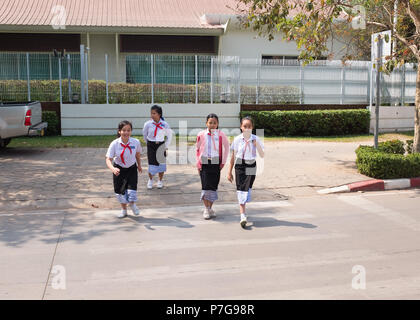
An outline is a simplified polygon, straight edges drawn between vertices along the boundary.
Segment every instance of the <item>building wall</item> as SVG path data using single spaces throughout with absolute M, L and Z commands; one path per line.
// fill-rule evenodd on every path
M 116 34 L 88 34 L 82 34 L 81 39 L 81 44 L 89 47 L 89 79 L 105 80 L 106 76 L 105 61 L 105 54 L 108 54 L 108 71 L 109 81 L 114 82 L 125 82 L 126 71 L 125 68 L 125 54 L 119 52 L 118 59 L 118 65 L 116 62 L 117 57 L 116 52 Z
M 61 133 L 63 136 L 76 135 L 114 135 L 119 122 L 123 120 L 128 120 L 132 122 L 133 126 L 133 134 L 138 135 L 142 134 L 142 130 L 144 123 L 150 119 L 150 104 L 61 104 Z M 206 116 L 211 112 L 216 113 L 219 117 L 220 129 L 232 130 L 239 129 L 239 122 L 240 104 L 159 104 L 163 109 L 163 115 L 173 130 L 178 133 L 183 120 L 187 125 L 187 132 L 193 135 L 205 128 Z
M 226 56 L 238 56 L 242 58 L 260 58 L 264 55 L 286 55 L 295 56 L 299 55 L 295 41 L 283 41 L 281 36 L 275 37 L 275 39 L 269 42 L 268 37 L 260 36 L 254 31 L 247 29 L 241 29 L 235 24 L 232 26 L 228 27 L 224 35 L 220 36 L 219 49 L 219 55 Z M 332 51 L 335 53 L 334 59 L 339 59 L 344 55 L 338 51 L 345 45 L 336 40 L 328 43 L 328 48 L 332 47 Z
M 379 132 L 401 132 L 414 130 L 414 123 L 415 107 L 413 106 L 394 107 L 386 106 L 381 106 L 379 109 Z M 371 114 L 370 129 L 370 133 L 374 133 L 374 129 L 376 121 L 375 106 L 371 106 L 369 109 Z

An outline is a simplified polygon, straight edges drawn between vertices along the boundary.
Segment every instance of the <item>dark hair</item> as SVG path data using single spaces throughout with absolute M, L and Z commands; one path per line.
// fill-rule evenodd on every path
M 119 131 L 121 131 L 124 126 L 129 125 L 131 127 L 131 131 L 133 127 L 132 128 L 132 124 L 131 122 L 127 120 L 124 120 L 120 122 L 118 126 L 117 137 L 120 137 Z
M 153 111 L 153 110 L 157 112 L 160 116 L 161 119 L 164 120 L 164 117 L 162 116 L 163 112 L 161 107 L 157 105 L 153 105 L 151 108 L 151 111 Z
M 251 121 L 252 127 L 253 130 L 254 128 L 254 123 L 253 119 L 249 116 L 246 116 L 242 118 L 241 117 L 240 124 L 242 126 L 243 121 L 247 120 Z M 241 131 L 242 133 L 242 129 L 240 129 Z
M 218 124 L 219 124 L 219 119 L 217 115 L 213 113 L 211 113 L 207 116 L 206 120 L 206 124 L 208 120 L 212 118 L 215 118 L 216 119 Z M 219 129 L 219 127 L 217 124 L 217 129 Z

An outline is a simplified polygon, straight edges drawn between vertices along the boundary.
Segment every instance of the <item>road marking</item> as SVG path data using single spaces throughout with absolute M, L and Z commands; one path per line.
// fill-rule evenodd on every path
M 116 269 L 119 271 L 107 272 L 93 272 L 89 279 L 84 280 L 86 285 L 90 282 L 119 282 L 150 281 L 167 279 L 188 278 L 196 277 L 206 275 L 239 274 L 245 272 L 265 271 L 296 268 L 316 266 L 322 266 L 342 264 L 354 265 L 356 263 L 389 259 L 390 255 L 378 253 L 371 250 L 343 250 L 345 251 L 309 254 L 296 258 L 292 258 L 285 256 L 260 257 L 251 259 L 239 259 L 216 262 L 203 262 L 190 264 L 155 266 L 142 268 L 139 266 L 133 269 Z
M 372 281 L 368 281 L 366 290 L 355 290 L 350 287 L 349 282 L 341 285 L 313 287 L 291 290 L 287 290 L 265 293 L 251 293 L 247 295 L 224 296 L 217 298 L 222 300 L 267 299 L 317 299 L 398 299 L 398 296 L 409 296 L 417 300 L 420 295 L 420 277 L 400 277 L 400 278 Z
M 350 237 L 349 235 L 341 233 L 332 233 L 328 234 L 318 234 L 298 236 L 288 236 L 275 238 L 261 239 L 254 239 L 256 238 L 247 239 L 210 240 L 200 241 L 194 239 L 166 240 L 162 240 L 158 242 L 145 242 L 137 244 L 134 246 L 125 246 L 116 248 L 114 247 L 105 247 L 91 248 L 90 253 L 94 255 L 108 253 L 117 251 L 120 252 L 142 252 L 149 251 L 172 250 L 176 250 L 200 248 L 216 248 L 218 247 L 260 245 L 288 242 L 311 241 L 333 239 L 341 239 Z
M 347 195 L 343 196 L 344 195 L 336 197 L 340 200 L 346 203 L 377 215 L 395 223 L 415 231 L 420 231 L 420 223 L 416 220 L 408 216 L 382 206 L 359 195 L 351 196 Z

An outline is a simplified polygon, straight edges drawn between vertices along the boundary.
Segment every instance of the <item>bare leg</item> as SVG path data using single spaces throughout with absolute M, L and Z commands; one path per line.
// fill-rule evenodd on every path
M 153 179 L 153 175 L 152 175 L 149 173 L 148 172 L 149 178 L 151 181 Z
M 123 210 L 127 210 L 127 204 L 121 203 L 121 207 Z
M 246 210 L 245 206 L 247 205 L 244 204 L 240 204 L 240 212 L 241 214 L 245 214 L 245 208 Z
M 160 172 L 159 175 L 159 180 L 162 180 L 164 175 L 164 172 Z
M 203 199 L 204 204 L 206 208 L 211 208 L 212 204 L 212 202 L 208 200 Z

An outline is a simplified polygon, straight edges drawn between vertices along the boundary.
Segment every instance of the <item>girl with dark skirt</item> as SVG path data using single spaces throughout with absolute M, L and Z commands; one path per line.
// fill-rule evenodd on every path
M 143 136 L 147 145 L 148 167 L 149 179 L 147 185 L 148 190 L 153 188 L 153 179 L 154 175 L 158 174 L 159 178 L 157 186 L 159 188 L 163 188 L 163 180 L 164 172 L 166 172 L 166 161 L 167 151 L 172 139 L 172 131 L 168 123 L 164 119 L 162 115 L 162 108 L 156 104 L 151 107 L 151 119 L 144 124 L 143 131 Z M 167 137 L 166 142 L 165 137 Z
M 106 156 L 106 164 L 113 174 L 114 191 L 120 204 L 122 209 L 118 217 L 123 219 L 127 214 L 127 205 L 128 203 L 134 215 L 139 215 L 139 210 L 136 205 L 137 199 L 137 191 L 138 175 L 137 170 L 140 174 L 142 171 L 140 158 L 142 149 L 139 140 L 131 137 L 132 129 L 132 124 L 126 120 L 119 123 L 117 136 L 119 137 L 110 143 Z
M 202 190 L 200 198 L 203 202 L 205 207 L 203 214 L 204 219 L 216 218 L 216 215 L 212 207 L 214 202 L 218 197 L 217 191 L 220 180 L 220 173 L 226 162 L 229 152 L 229 142 L 226 136 L 222 131 L 218 130 L 219 120 L 216 114 L 213 113 L 208 115 L 206 123 L 207 129 L 202 131 L 197 135 L 196 150 L 196 154 L 197 166 L 201 181 L 202 186 Z
M 233 180 L 232 170 L 235 166 L 235 176 L 238 202 L 240 206 L 240 213 L 241 215 L 240 224 L 243 228 L 247 225 L 246 207 L 246 203 L 251 201 L 251 194 L 256 174 L 256 164 L 257 150 L 260 157 L 264 157 L 264 147 L 258 136 L 251 133 L 254 126 L 252 118 L 248 117 L 241 118 L 241 124 L 240 128 L 242 133 L 235 138 L 231 146 L 232 154 L 228 174 L 228 179 L 231 183 Z

